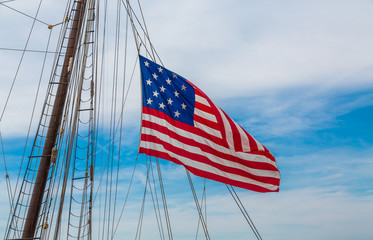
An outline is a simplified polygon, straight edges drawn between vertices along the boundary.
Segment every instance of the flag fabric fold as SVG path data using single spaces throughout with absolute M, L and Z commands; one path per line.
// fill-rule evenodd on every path
M 208 98 L 200 89 L 181 76 L 165 68 L 142 56 L 139 56 L 142 84 L 142 115 L 141 138 L 139 152 L 171 161 L 177 164 L 182 165 L 195 175 L 239 187 L 259 192 L 274 192 L 279 190 L 280 174 L 277 168 L 275 159 L 269 151 Z

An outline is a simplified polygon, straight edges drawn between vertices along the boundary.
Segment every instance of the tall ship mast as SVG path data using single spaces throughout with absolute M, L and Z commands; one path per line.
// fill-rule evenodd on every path
M 179 239 L 181 235 L 174 234 L 173 220 L 180 218 L 167 210 L 170 200 L 166 198 L 165 168 L 176 167 L 172 172 L 185 172 L 185 178 L 194 203 L 197 227 L 192 235 L 206 239 L 212 239 L 209 228 L 206 188 L 206 180 L 225 186 L 243 216 L 242 220 L 247 223 L 257 240 L 262 238 L 237 193 L 236 188 L 260 192 L 278 192 L 280 175 L 274 158 L 270 151 L 231 118 L 200 89 L 187 79 L 164 65 L 150 38 L 140 2 L 136 3 L 136 9 L 129 0 L 116 2 L 88 0 L 68 1 L 60 22 L 48 25 L 38 17 L 41 1 L 35 16 L 29 16 L 5 1 L 1 4 L 32 19 L 34 23 L 43 23 L 50 33 L 46 49 L 37 51 L 45 57 L 39 80 L 48 79 L 39 119 L 34 117 L 40 99 L 38 87 L 33 109 L 18 178 L 12 183 L 7 176 L 10 209 L 3 239 L 112 239 L 157 237 L 161 239 Z M 141 125 L 137 149 L 129 149 L 128 144 L 135 132 L 125 133 L 126 109 L 129 92 L 135 84 L 142 95 L 136 100 L 141 111 Z M 154 223 L 148 224 L 145 211 L 151 205 Z M 53 58 L 49 77 L 44 66 L 50 54 Z M 1 117 L 6 113 L 7 105 L 13 94 L 10 90 Z M 135 206 L 138 210 L 136 221 L 124 219 L 133 215 Z M 57 39 L 54 51 L 50 41 L 52 34 Z M 19 66 L 25 54 L 30 51 L 27 41 Z M 187 188 L 181 187 L 180 194 L 184 195 Z M 134 191 L 138 198 L 129 200 Z M 116 23 L 113 28 L 109 19 Z M 142 186 L 140 191 L 133 188 Z M 18 77 L 16 72 L 13 84 Z

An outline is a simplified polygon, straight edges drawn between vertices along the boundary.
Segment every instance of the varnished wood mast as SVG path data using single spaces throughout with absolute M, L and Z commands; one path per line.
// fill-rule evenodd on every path
M 33 239 L 34 237 L 44 193 L 51 163 L 51 154 L 52 150 L 55 145 L 59 130 L 66 98 L 68 87 L 68 83 L 70 82 L 71 70 L 69 66 L 73 63 L 77 47 L 77 43 L 80 35 L 86 2 L 80 0 L 76 3 L 76 7 L 73 22 L 69 38 L 65 57 L 55 100 L 44 145 L 38 170 L 28 211 L 23 231 L 22 239 Z

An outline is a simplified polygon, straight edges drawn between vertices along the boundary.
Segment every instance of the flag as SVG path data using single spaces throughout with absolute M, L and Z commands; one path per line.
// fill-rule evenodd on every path
M 197 87 L 181 76 L 161 66 L 142 56 L 139 56 L 142 84 L 142 115 L 141 138 L 139 152 L 171 161 L 177 164 L 182 165 L 195 175 L 239 187 L 259 192 L 271 192 L 279 190 L 280 174 L 277 168 L 275 158 L 268 150 L 234 121 L 220 108 L 216 105 Z

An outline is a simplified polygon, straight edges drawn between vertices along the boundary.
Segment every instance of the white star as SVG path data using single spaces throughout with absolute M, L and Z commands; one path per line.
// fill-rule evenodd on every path
M 175 89 L 174 95 L 175 93 L 175 97 L 179 97 L 180 92 L 179 94 Z
M 181 106 L 182 106 L 182 109 L 186 110 L 187 104 L 186 106 L 183 102 Z
M 168 104 L 171 105 L 172 105 L 173 101 L 170 97 L 169 99 L 167 99 Z
M 166 88 L 164 88 L 163 84 L 160 89 L 161 92 L 165 92 Z
M 175 117 L 179 117 L 179 116 L 181 113 L 180 114 L 177 110 L 176 112 L 173 113 L 175 113 Z
M 152 104 L 153 100 L 150 98 L 148 99 L 147 100 L 147 104 Z
M 160 66 L 158 69 L 161 74 L 163 71 L 163 70 Z
M 177 78 L 177 76 L 174 72 L 173 74 L 173 77 L 176 78 Z
M 171 80 L 169 78 L 165 81 L 170 85 L 171 85 Z
M 152 81 L 149 79 L 145 82 L 147 82 L 147 85 L 151 85 Z
M 157 76 L 158 77 L 155 72 L 154 74 L 153 72 L 152 76 L 157 80 Z
M 153 91 L 153 96 L 158 97 L 159 93 L 157 91 Z
M 145 61 L 144 63 L 146 67 L 149 67 L 149 62 Z
M 181 89 L 186 91 L 186 87 L 183 83 L 182 87 L 183 88 Z
M 165 109 L 163 108 L 165 108 L 165 104 L 164 106 L 163 102 L 159 104 L 159 108 Z

